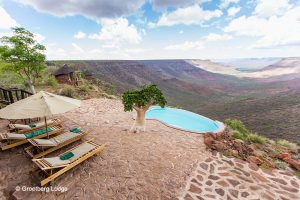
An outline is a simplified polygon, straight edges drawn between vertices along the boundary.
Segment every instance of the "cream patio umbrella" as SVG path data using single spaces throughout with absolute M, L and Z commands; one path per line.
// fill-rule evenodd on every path
M 47 126 L 47 122 L 46 118 L 51 115 L 63 113 L 74 109 L 80 107 L 82 101 L 62 96 L 43 91 L 37 93 L 24 99 L 11 104 L 0 110 L 0 118 L 9 119 L 26 119 L 31 118 L 44 117 L 45 121 L 46 129 L 48 135 Z

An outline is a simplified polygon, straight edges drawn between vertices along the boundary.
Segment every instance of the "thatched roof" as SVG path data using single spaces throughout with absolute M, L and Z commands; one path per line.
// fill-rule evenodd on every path
M 55 76 L 60 75 L 64 75 L 69 74 L 73 72 L 74 72 L 74 70 L 66 64 L 65 64 L 53 73 Z

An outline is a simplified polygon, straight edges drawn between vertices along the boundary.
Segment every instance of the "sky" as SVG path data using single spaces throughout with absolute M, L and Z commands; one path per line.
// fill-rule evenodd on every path
M 34 33 L 37 41 L 46 46 L 47 60 L 56 60 L 115 59 L 209 59 L 279 57 L 285 57 L 300 56 L 300 0 L 125 0 L 24 0 L 0 0 L 0 36 L 11 35 L 11 27 L 21 26 Z

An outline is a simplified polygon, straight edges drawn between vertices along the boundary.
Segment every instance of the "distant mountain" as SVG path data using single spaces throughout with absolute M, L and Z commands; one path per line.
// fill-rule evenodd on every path
M 234 59 L 215 59 L 211 61 L 220 64 L 224 66 L 228 66 L 238 70 L 239 71 L 255 71 L 261 69 L 265 67 L 273 64 L 278 62 L 283 58 L 238 58 Z
M 116 87 L 116 93 L 121 94 L 127 90 L 139 88 L 151 83 L 155 83 L 161 88 L 167 99 L 169 105 L 179 107 L 205 115 L 214 119 L 223 120 L 230 117 L 240 118 L 250 127 L 261 134 L 289 139 L 298 137 L 294 130 L 300 130 L 300 123 L 294 123 L 298 120 L 297 113 L 300 113 L 300 100 L 298 99 L 300 92 L 300 78 L 286 79 L 283 77 L 289 77 L 293 74 L 286 74 L 278 76 L 273 74 L 282 68 L 287 69 L 293 64 L 298 67 L 298 58 L 288 58 L 279 61 L 277 65 L 273 64 L 254 72 L 241 72 L 235 69 L 207 60 L 146 60 L 138 61 L 116 60 L 98 61 L 94 60 L 88 61 L 53 61 L 57 65 L 66 63 L 77 69 L 88 69 L 95 77 Z M 283 120 L 280 115 L 288 117 L 289 113 L 296 113 L 288 120 Z M 240 74 L 249 74 L 252 76 L 240 76 Z M 276 130 L 276 124 L 282 126 Z M 265 74 L 269 76 L 256 77 Z M 283 132 L 287 134 L 282 136 Z
M 253 70 L 253 67 L 251 71 L 241 71 L 233 67 L 225 66 L 218 63 L 215 63 L 209 60 L 192 60 L 188 61 L 195 66 L 208 71 L 215 73 L 226 74 L 238 77 L 245 78 L 268 79 L 272 81 L 274 77 L 277 77 L 273 80 L 277 81 L 281 79 L 285 80 L 290 79 L 294 77 L 300 77 L 294 75 L 300 73 L 300 58 L 286 58 L 277 60 L 277 62 L 273 62 L 277 59 L 273 58 L 271 59 L 259 59 L 259 64 L 256 64 L 262 66 L 262 63 L 266 64 L 271 62 L 274 64 L 265 66 L 258 70 Z M 247 59 L 247 61 L 252 60 L 254 64 L 257 59 Z

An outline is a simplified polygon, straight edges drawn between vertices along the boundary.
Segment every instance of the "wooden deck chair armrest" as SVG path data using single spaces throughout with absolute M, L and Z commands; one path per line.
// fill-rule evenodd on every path
M 0 140 L 7 140 L 7 134 L 5 133 L 0 133 Z

